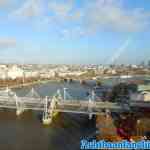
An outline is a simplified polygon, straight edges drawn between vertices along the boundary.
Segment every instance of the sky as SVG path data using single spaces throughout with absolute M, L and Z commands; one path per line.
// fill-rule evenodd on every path
M 30 63 L 63 64 L 109 64 L 113 63 L 126 64 L 137 64 L 143 61 L 148 61 L 150 57 L 150 0 L 0 0 L 0 63 Z

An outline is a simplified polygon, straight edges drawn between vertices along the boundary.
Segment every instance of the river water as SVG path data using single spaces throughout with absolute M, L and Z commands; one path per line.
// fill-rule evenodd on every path
M 28 111 L 24 112 L 21 116 L 17 117 L 15 111 L 11 110 L 1 109 L 0 112 L 0 150 L 80 150 L 80 140 L 85 137 L 91 137 L 95 131 L 95 119 L 89 121 L 88 116 L 71 114 L 64 113 L 60 113 L 54 120 L 52 124 L 48 126 L 44 126 L 41 121 L 42 116 L 42 112 Z M 62 93 L 64 87 L 68 88 L 68 92 L 71 93 L 70 95 L 78 99 L 86 97 L 86 92 L 92 87 L 94 83 L 90 82 L 89 86 L 82 86 L 77 82 L 69 84 L 67 83 L 58 83 L 50 82 L 45 84 L 21 88 L 15 90 L 18 96 L 22 96 L 27 94 L 31 89 L 32 87 L 42 96 L 52 96 L 59 88 Z
M 52 124 L 48 126 L 44 126 L 41 121 L 42 116 L 42 112 L 30 111 L 26 111 L 20 116 L 16 118 L 16 112 L 13 110 L 0 109 L 0 150 L 80 150 L 80 140 L 85 137 L 85 138 L 89 137 L 89 138 L 93 136 L 96 130 L 95 127 L 95 119 L 89 121 L 88 116 L 80 115 L 73 114 L 61 113 L 55 118 Z M 63 87 L 68 88 L 68 91 L 72 97 L 74 97 L 77 99 L 85 99 L 89 90 L 96 84 L 90 81 L 89 81 L 87 86 L 80 85 L 78 82 L 71 83 L 71 84 L 67 83 L 63 83 L 51 82 L 44 84 L 25 87 L 18 89 L 14 90 L 18 96 L 24 96 L 33 88 L 38 92 L 40 96 L 44 97 L 47 96 L 51 96 L 56 93 L 57 89 L 60 89 L 63 95 Z M 108 84 L 113 82 L 108 80 Z

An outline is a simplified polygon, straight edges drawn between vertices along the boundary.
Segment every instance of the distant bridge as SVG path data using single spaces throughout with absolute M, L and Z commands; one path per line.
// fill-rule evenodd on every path
M 16 114 L 19 115 L 26 110 L 34 110 L 43 111 L 43 121 L 47 124 L 51 122 L 52 120 L 53 114 L 56 112 L 63 112 L 81 114 L 88 114 L 91 119 L 93 114 L 97 115 L 102 113 L 102 111 L 110 112 L 117 112 L 130 111 L 132 107 L 140 108 L 141 107 L 145 107 L 150 108 L 150 103 L 148 102 L 141 102 L 143 101 L 138 102 L 134 101 L 135 102 L 129 102 L 128 104 L 120 103 L 114 103 L 106 101 L 105 102 L 101 101 L 96 101 L 96 96 L 93 90 L 90 95 L 87 98 L 87 100 L 79 100 L 75 99 L 69 95 L 66 88 L 64 88 L 64 92 L 63 97 L 61 94 L 59 89 L 54 96 L 50 97 L 46 96 L 45 98 L 40 97 L 38 93 L 32 88 L 30 92 L 25 96 L 21 97 L 18 97 L 15 92 L 14 92 L 8 88 L 5 90 L 0 91 L 0 108 L 16 109 Z

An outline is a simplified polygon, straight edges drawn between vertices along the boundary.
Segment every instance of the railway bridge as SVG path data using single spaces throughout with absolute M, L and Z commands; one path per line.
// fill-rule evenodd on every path
M 102 113 L 103 110 L 107 113 L 112 112 L 118 112 L 129 111 L 134 107 L 139 107 L 137 108 L 144 107 L 150 107 L 150 103 L 148 102 L 142 102 L 144 101 L 136 102 L 137 101 L 126 103 L 114 103 L 106 101 L 102 101 L 96 100 L 96 95 L 93 90 L 90 95 L 85 99 L 77 100 L 79 99 L 74 98 L 71 96 L 66 88 L 64 88 L 64 90 L 63 97 L 59 89 L 52 97 L 46 96 L 47 97 L 42 97 L 32 88 L 30 92 L 25 96 L 20 97 L 14 92 L 10 89 L 8 88 L 5 90 L 1 90 L 0 93 L 0 108 L 15 109 L 16 111 L 16 115 L 20 115 L 21 114 L 26 110 L 32 110 L 43 111 L 43 123 L 46 124 L 50 124 L 52 121 L 54 114 L 58 112 L 63 112 L 81 114 L 87 114 L 89 115 L 89 119 L 91 119 L 93 115 L 97 115 Z

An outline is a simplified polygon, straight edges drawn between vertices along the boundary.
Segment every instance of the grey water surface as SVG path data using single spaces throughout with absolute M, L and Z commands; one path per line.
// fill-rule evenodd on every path
M 17 117 L 15 110 L 1 109 L 0 112 L 0 150 L 80 150 L 80 140 L 85 137 L 89 137 L 91 135 L 95 132 L 95 120 L 89 121 L 88 116 L 72 114 L 62 113 L 58 114 L 54 119 L 53 123 L 48 126 L 44 126 L 41 121 L 42 117 L 42 112 L 34 111 L 28 111 L 24 112 L 21 116 Z M 49 83 L 20 88 L 14 90 L 18 96 L 24 96 L 33 88 L 38 92 L 40 96 L 44 97 L 45 96 L 52 96 L 59 88 L 63 95 L 63 87 L 68 88 L 68 91 L 72 97 L 76 97 L 78 99 L 84 99 L 86 96 L 86 92 L 90 90 L 94 86 L 94 82 L 89 82 L 89 85 L 87 86 L 80 85 L 78 82 L 71 83 L 71 84 L 67 83 L 49 82 Z

